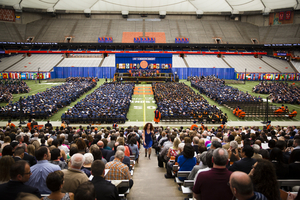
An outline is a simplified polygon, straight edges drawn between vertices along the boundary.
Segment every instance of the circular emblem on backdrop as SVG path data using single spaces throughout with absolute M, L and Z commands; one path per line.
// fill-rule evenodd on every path
M 148 67 L 148 65 L 147 61 L 141 61 L 140 63 L 140 67 L 144 69 Z

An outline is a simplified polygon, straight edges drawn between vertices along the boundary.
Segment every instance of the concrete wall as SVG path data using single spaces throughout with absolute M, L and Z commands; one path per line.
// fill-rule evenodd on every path
M 241 21 L 244 22 L 245 22 L 256 25 L 257 26 L 269 26 L 269 16 L 257 15 L 250 15 L 246 16 L 241 16 Z M 294 14 L 294 23 L 292 24 L 300 24 L 300 14 Z
M 39 20 L 43 19 L 44 14 L 46 16 L 45 14 L 37 13 L 33 13 L 23 12 L 21 13 L 15 13 L 15 15 L 19 15 L 20 16 L 20 20 L 16 20 L 16 23 L 21 24 L 26 24 Z

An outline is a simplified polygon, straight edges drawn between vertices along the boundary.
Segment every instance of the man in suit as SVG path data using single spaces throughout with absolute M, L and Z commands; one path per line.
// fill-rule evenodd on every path
M 110 159 L 115 153 L 115 151 L 111 150 L 104 149 L 104 145 L 103 141 L 99 140 L 97 143 L 97 145 L 101 151 L 104 158 L 108 161 L 110 161 Z
M 253 156 L 254 152 L 253 148 L 249 145 L 246 145 L 242 150 L 241 156 L 242 158 L 238 161 L 234 162 L 228 169 L 233 172 L 236 171 L 241 171 L 247 173 L 248 175 L 251 170 L 253 165 L 255 164 L 256 160 L 257 159 L 250 158 Z M 231 157 L 231 153 L 229 150 L 229 158 Z M 237 152 L 236 156 L 239 156 Z
M 37 188 L 25 185 L 24 183 L 28 181 L 31 175 L 31 172 L 29 164 L 25 161 L 21 160 L 12 165 L 10 171 L 10 175 L 11 179 L 8 183 L 2 184 L 0 185 L 0 189 L 1 199 L 10 200 L 15 200 L 19 194 L 21 192 L 34 194 L 35 195 L 39 198 L 41 198 L 40 192 Z
M 91 167 L 91 172 L 94 177 L 93 177 L 92 181 L 91 181 L 94 185 L 96 196 L 97 199 L 108 200 L 118 200 L 120 199 L 119 196 L 117 189 L 111 182 L 105 180 L 104 176 L 105 172 L 105 165 L 103 161 L 101 160 L 97 160 L 95 161 L 94 161 Z
M 15 161 L 16 162 L 23 159 L 24 155 L 24 149 L 21 147 L 17 147 L 14 152 L 13 154 L 13 158 Z
M 24 143 L 21 144 L 20 145 L 19 143 L 18 148 L 20 147 L 24 149 L 24 155 L 22 159 L 28 162 L 30 166 L 30 167 L 36 164 L 37 162 L 35 158 L 36 157 L 32 157 L 34 156 L 28 154 L 27 151 L 27 145 Z

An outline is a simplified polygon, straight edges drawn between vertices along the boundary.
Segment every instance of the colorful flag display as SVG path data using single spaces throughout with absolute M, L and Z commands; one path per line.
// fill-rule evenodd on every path
M 4 72 L 0 73 L 0 79 L 20 79 L 30 80 L 34 80 L 38 73 L 34 72 Z M 50 79 L 51 77 L 51 73 L 49 72 L 43 73 L 41 72 L 38 77 L 40 77 L 40 79 Z
M 281 73 L 283 74 L 275 73 L 247 73 L 246 76 L 246 80 L 251 80 L 256 81 L 260 80 L 264 81 L 268 80 L 270 81 L 274 80 L 285 81 L 299 81 L 300 79 L 300 73 Z M 236 80 L 245 80 L 245 73 L 236 73 Z

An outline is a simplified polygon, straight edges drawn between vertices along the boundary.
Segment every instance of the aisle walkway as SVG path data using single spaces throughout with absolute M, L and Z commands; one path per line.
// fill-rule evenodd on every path
M 187 195 L 183 195 L 182 192 L 177 189 L 177 186 L 173 179 L 164 179 L 164 175 L 166 172 L 165 168 L 159 168 L 157 164 L 157 159 L 152 150 L 151 161 L 144 157 L 145 156 L 143 147 L 141 146 L 139 163 L 135 166 L 133 179 L 134 183 L 133 187 L 130 192 L 130 193 L 127 197 L 128 200 L 152 200 L 156 199 L 167 200 L 182 200 L 187 197 Z

